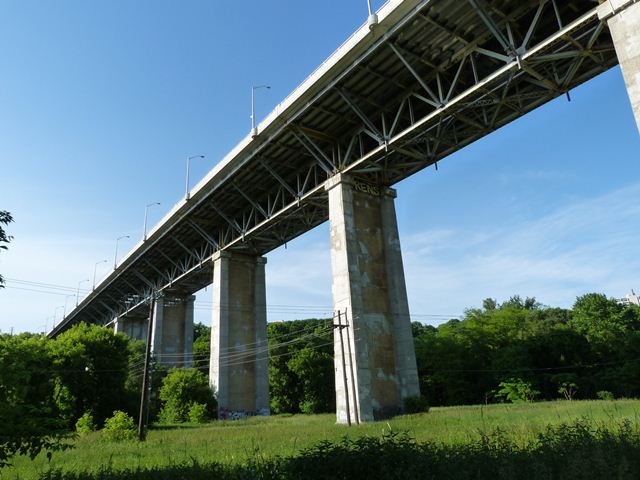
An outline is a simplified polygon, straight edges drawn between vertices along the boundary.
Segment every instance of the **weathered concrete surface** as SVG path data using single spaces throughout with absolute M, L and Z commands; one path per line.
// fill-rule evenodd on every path
M 142 317 L 123 316 L 116 319 L 114 323 L 114 329 L 115 333 L 125 333 L 128 337 L 140 340 L 146 341 L 148 330 L 148 318 Z
M 220 252 L 213 259 L 213 307 L 210 372 L 210 383 L 217 396 L 219 419 L 254 414 L 269 415 L 268 355 L 266 309 L 265 268 L 266 258 L 234 253 Z
M 627 1 L 619 0 L 612 0 L 601 5 L 601 17 L 611 15 L 608 19 L 608 24 L 614 43 L 618 59 L 621 67 L 627 90 L 639 131 L 640 131 L 640 2 L 631 4 Z
M 349 336 L 352 355 L 348 357 L 348 347 L 345 348 L 350 416 L 352 422 L 358 415 L 362 422 L 391 416 L 402 412 L 404 398 L 419 395 L 418 379 L 394 204 L 395 190 L 368 185 L 340 174 L 327 182 L 326 186 L 329 196 L 329 209 L 331 244 L 332 284 L 334 310 L 347 313 Z M 344 424 L 347 420 L 346 397 L 343 378 L 342 353 L 337 329 L 334 335 L 336 385 L 337 421 Z M 357 386 L 354 399 L 351 383 L 355 380 Z M 350 378 L 352 362 L 355 379 Z
M 154 355 L 158 362 L 167 366 L 182 367 L 192 366 L 193 338 L 193 317 L 195 296 L 191 295 L 185 296 L 172 296 L 168 295 L 157 298 L 155 305 L 151 347 Z

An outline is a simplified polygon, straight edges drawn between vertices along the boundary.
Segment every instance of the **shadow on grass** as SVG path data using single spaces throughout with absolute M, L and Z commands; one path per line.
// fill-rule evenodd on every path
M 155 469 L 115 472 L 104 469 L 96 473 L 50 471 L 39 477 L 44 480 L 94 480 L 235 479 L 369 479 L 473 479 L 508 480 L 531 479 L 640 479 L 640 429 L 627 421 L 613 427 L 597 426 L 581 420 L 570 424 L 549 427 L 533 441 L 523 446 L 515 445 L 500 429 L 480 436 L 480 442 L 452 445 L 416 442 L 405 434 L 390 433 L 377 437 L 365 437 L 354 440 L 345 438 L 338 443 L 322 442 L 292 457 L 256 458 L 241 465 L 201 464 L 194 462 Z

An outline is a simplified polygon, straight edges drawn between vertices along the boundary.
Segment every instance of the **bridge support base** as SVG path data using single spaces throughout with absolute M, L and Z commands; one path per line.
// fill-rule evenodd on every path
M 639 131 L 640 131 L 640 2 L 631 4 L 627 1 L 617 0 L 601 4 L 600 17 L 611 15 L 608 19 L 608 24 L 614 43 L 619 62 L 621 67 L 628 93 Z
M 210 383 L 217 397 L 219 419 L 240 418 L 250 415 L 269 415 L 269 396 L 265 272 L 266 258 L 235 253 L 219 252 L 213 259 L 213 312 L 211 342 Z
M 344 341 L 349 338 L 350 344 L 344 347 L 347 383 L 344 379 L 342 352 L 339 330 L 334 330 L 337 419 L 338 423 L 375 420 L 399 414 L 404 410 L 404 399 L 419 395 L 419 385 L 394 203 L 395 190 L 366 184 L 342 175 L 337 175 L 325 183 L 328 194 L 331 243 L 332 287 L 334 310 L 346 313 L 348 332 L 343 332 Z M 347 395 L 349 399 L 349 417 L 347 417 Z
M 169 367 L 190 367 L 194 364 L 192 358 L 193 346 L 193 321 L 195 296 L 176 296 L 166 295 L 158 298 L 155 305 L 152 335 L 152 351 L 157 361 Z

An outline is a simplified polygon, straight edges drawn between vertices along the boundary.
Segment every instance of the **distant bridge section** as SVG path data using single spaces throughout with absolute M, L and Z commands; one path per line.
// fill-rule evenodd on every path
M 335 310 L 347 310 L 351 340 L 347 361 L 336 346 L 336 385 L 339 421 L 372 419 L 401 411 L 403 398 L 419 394 L 398 236 L 391 186 L 555 98 L 621 62 L 636 119 L 640 119 L 640 4 L 635 0 L 608 0 L 600 3 L 589 0 L 391 0 L 378 11 L 378 23 L 361 27 L 258 126 L 256 135 L 248 135 L 173 209 L 71 313 L 49 333 L 54 337 L 80 321 L 114 325 L 121 330 L 143 332 L 139 319 L 147 315 L 145 305 L 153 294 L 163 296 L 156 313 L 162 327 L 153 340 L 168 355 L 174 355 L 188 365 L 192 317 L 192 294 L 213 282 L 212 382 L 227 409 L 268 412 L 265 350 L 254 349 L 233 366 L 224 365 L 219 354 L 248 345 L 266 346 L 264 275 L 265 254 L 329 219 L 331 224 L 333 288 Z M 346 367 L 356 388 L 352 393 L 338 379 Z M 165 310 L 178 304 L 179 315 Z

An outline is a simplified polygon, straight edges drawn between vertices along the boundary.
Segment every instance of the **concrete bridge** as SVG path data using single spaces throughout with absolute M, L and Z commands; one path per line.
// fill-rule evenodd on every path
M 442 160 L 450 154 L 620 63 L 635 116 L 640 125 L 640 2 L 632 0 L 391 0 L 378 11 L 201 180 L 82 302 L 49 335 L 54 337 L 81 320 L 103 324 L 144 339 L 149 298 L 158 295 L 154 313 L 153 348 L 157 355 L 179 358 L 189 366 L 193 333 L 193 293 L 212 283 L 213 298 L 210 378 L 223 410 L 268 413 L 269 403 L 266 343 L 265 254 L 327 220 L 330 224 L 334 310 L 346 312 L 349 342 L 344 359 L 337 330 L 335 346 L 337 421 L 347 421 L 347 395 L 351 395 L 349 417 L 366 421 L 402 411 L 403 399 L 419 394 L 400 244 L 394 207 L 395 183 Z M 235 362 L 223 361 L 228 352 L 234 352 Z M 357 387 L 350 392 L 345 377 Z

